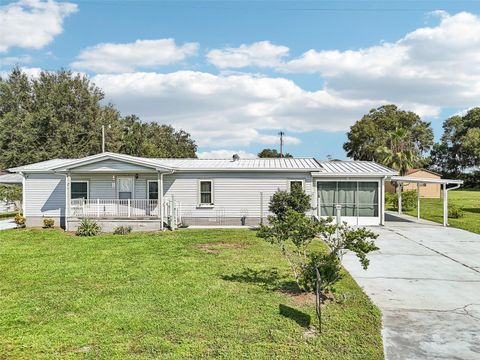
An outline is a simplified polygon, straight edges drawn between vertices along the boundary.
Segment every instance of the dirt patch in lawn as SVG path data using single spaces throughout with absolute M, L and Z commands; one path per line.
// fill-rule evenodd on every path
M 315 305 L 316 301 L 316 297 L 315 293 L 311 292 L 301 292 L 298 290 L 294 291 L 288 290 L 281 290 L 281 292 L 289 296 L 291 300 L 292 304 L 296 305 L 301 306 Z M 335 297 L 333 293 L 329 292 L 329 293 L 323 295 L 322 304 L 327 304 L 335 301 Z
M 248 245 L 235 243 L 230 243 L 221 242 L 217 243 L 213 243 L 199 244 L 196 247 L 199 249 L 208 253 L 212 253 L 214 254 L 218 253 L 222 250 L 227 249 L 243 249 L 248 247 Z

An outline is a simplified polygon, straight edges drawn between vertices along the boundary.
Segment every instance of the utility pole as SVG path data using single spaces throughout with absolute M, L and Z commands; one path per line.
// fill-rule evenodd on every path
M 286 134 L 282 131 L 281 130 L 278 134 L 280 135 L 280 157 L 283 158 L 283 135 L 284 135 Z
M 102 125 L 102 153 L 106 152 L 105 151 L 105 127 L 106 126 Z

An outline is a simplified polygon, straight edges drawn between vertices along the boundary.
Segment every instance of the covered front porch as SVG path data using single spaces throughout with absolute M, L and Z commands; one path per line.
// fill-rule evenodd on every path
M 171 169 L 161 168 L 146 161 L 129 161 L 128 157 L 122 156 L 121 161 L 111 154 L 101 154 L 71 165 L 67 168 L 59 169 L 65 176 L 66 201 L 65 206 L 66 229 L 72 229 L 84 218 L 93 219 L 107 227 L 126 225 L 134 227 L 139 224 L 143 224 L 153 230 L 163 230 L 165 226 L 174 229 L 181 223 L 181 204 L 172 197 L 166 198 L 164 188 L 164 175 L 172 173 Z

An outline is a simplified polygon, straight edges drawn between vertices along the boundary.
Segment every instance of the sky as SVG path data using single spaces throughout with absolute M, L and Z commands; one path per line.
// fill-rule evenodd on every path
M 52 1 L 30 0 L 12 1 L 0 0 L 0 73 L 4 76 L 16 65 L 34 77 L 42 70 L 54 71 L 63 68 L 83 73 L 105 92 L 105 102 L 111 102 L 125 115 L 136 114 L 143 120 L 168 124 L 191 133 L 198 146 L 198 156 L 206 158 L 230 157 L 235 152 L 244 158 L 253 157 L 263 148 L 279 148 L 278 131 L 285 131 L 285 151 L 297 156 L 346 159 L 343 147 L 349 127 L 370 110 L 392 102 L 402 109 L 413 111 L 432 124 L 436 140 L 441 136 L 443 120 L 480 104 L 480 1 L 192 1 L 114 0 Z

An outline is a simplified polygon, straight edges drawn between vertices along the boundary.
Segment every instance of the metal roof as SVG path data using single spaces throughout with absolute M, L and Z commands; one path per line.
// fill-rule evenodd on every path
M 155 159 L 159 165 L 176 169 L 250 169 L 254 170 L 269 169 L 293 169 L 314 171 L 321 170 L 321 167 L 314 158 L 259 158 L 257 159 L 242 159 L 234 161 L 231 159 Z
M 178 159 L 156 158 L 146 158 L 106 152 L 79 159 L 55 159 L 10 169 L 13 172 L 37 172 L 64 171 L 90 163 L 110 159 L 135 163 L 153 168 L 181 171 L 219 171 L 224 170 L 233 171 L 237 170 L 254 171 L 298 171 L 311 172 L 317 176 L 331 176 L 335 175 L 352 176 L 390 176 L 397 175 L 396 171 L 377 163 L 365 161 L 318 161 L 312 157 L 298 158 L 271 158 L 241 159 L 234 161 L 230 159 Z
M 391 176 L 396 175 L 399 173 L 392 169 L 380 164 L 374 162 L 366 161 L 340 161 L 335 160 L 331 161 L 319 161 L 319 163 L 325 171 L 314 175 L 322 176 L 327 175 L 372 176 L 370 175 L 380 176 Z
M 0 184 L 21 184 L 22 182 L 22 176 L 19 174 L 3 174 L 5 175 L 0 175 Z

